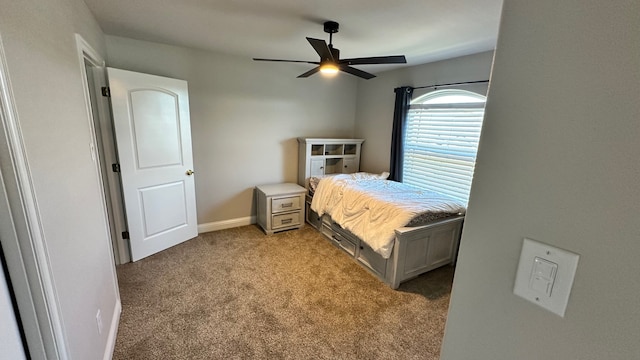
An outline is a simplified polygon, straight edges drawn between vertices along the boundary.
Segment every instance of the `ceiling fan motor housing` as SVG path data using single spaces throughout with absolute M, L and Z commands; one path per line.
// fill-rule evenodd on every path
M 339 29 L 339 25 L 337 22 L 331 21 L 326 21 L 324 24 L 324 32 L 331 34 L 336 33 L 337 33 Z

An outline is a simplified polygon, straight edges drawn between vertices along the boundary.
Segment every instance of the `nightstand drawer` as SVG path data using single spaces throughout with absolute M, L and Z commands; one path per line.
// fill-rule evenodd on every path
M 271 224 L 273 229 L 278 229 L 276 228 L 295 226 L 301 224 L 301 220 L 300 211 L 288 213 L 283 214 L 273 215 Z
M 276 198 L 272 199 L 271 209 L 272 213 L 287 211 L 297 210 L 301 208 L 301 196 L 294 196 L 292 197 L 280 198 Z

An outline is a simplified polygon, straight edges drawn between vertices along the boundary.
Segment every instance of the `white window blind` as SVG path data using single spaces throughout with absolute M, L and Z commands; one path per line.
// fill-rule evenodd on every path
M 484 113 L 484 96 L 461 90 L 444 90 L 429 94 L 411 104 L 408 114 L 404 146 L 403 182 L 422 188 L 449 195 L 467 204 L 469 196 Z

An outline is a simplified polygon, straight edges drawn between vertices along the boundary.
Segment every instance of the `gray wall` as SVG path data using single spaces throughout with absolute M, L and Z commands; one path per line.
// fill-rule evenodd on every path
M 638 297 L 640 293 L 640 222 L 638 218 L 640 211 L 640 140 L 640 2 L 635 0 L 603 1 L 505 0 L 503 15 L 472 192 L 463 234 L 442 353 L 442 360 L 488 359 L 640 359 L 640 314 Z M 561 318 L 512 294 L 522 241 L 525 236 L 581 254 L 565 317 Z
M 356 100 L 356 79 L 350 76 L 341 76 L 330 79 L 317 75 L 304 79 L 295 78 L 310 68 L 304 65 L 255 62 L 250 59 L 117 37 L 107 36 L 108 66 L 187 80 L 189 85 L 191 121 L 195 168 L 198 221 L 200 225 L 248 217 L 255 214 L 253 203 L 253 188 L 261 183 L 297 182 L 297 137 L 353 137 Z
M 99 359 L 108 351 L 107 346 L 111 323 L 118 300 L 115 274 L 104 209 L 101 205 L 101 193 L 99 177 L 90 151 L 91 138 L 81 79 L 81 68 L 76 52 L 75 33 L 79 33 L 98 51 L 105 55 L 103 34 L 82 0 L 19 1 L 0 0 L 0 31 L 3 41 L 19 120 L 22 131 L 35 192 L 44 239 L 51 265 L 50 269 L 59 302 L 59 309 L 70 355 L 75 359 Z M 102 334 L 98 334 L 95 314 L 101 308 L 104 327 Z
M 364 139 L 361 167 L 364 171 L 374 172 L 378 173 L 389 169 L 392 123 L 395 95 L 393 89 L 400 86 L 425 86 L 437 84 L 453 83 L 488 79 L 490 73 L 493 51 L 482 53 L 416 66 L 381 73 L 375 78 L 371 80 L 359 80 L 357 92 L 357 107 L 355 133 L 355 137 Z M 459 88 L 480 93 L 486 93 L 487 84 L 461 87 Z M 414 98 L 432 90 L 417 90 L 413 93 Z

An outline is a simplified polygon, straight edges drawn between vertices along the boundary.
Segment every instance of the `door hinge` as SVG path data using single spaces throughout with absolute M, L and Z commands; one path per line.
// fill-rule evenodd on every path
M 128 231 L 124 231 L 123 233 L 122 231 L 122 238 L 126 240 L 129 240 L 130 238 L 129 233 Z
M 110 94 L 110 88 L 108 87 L 101 87 L 102 96 L 108 97 L 112 96 Z
M 112 171 L 118 173 L 120 173 L 121 169 L 120 171 L 120 165 L 118 164 L 112 164 Z

